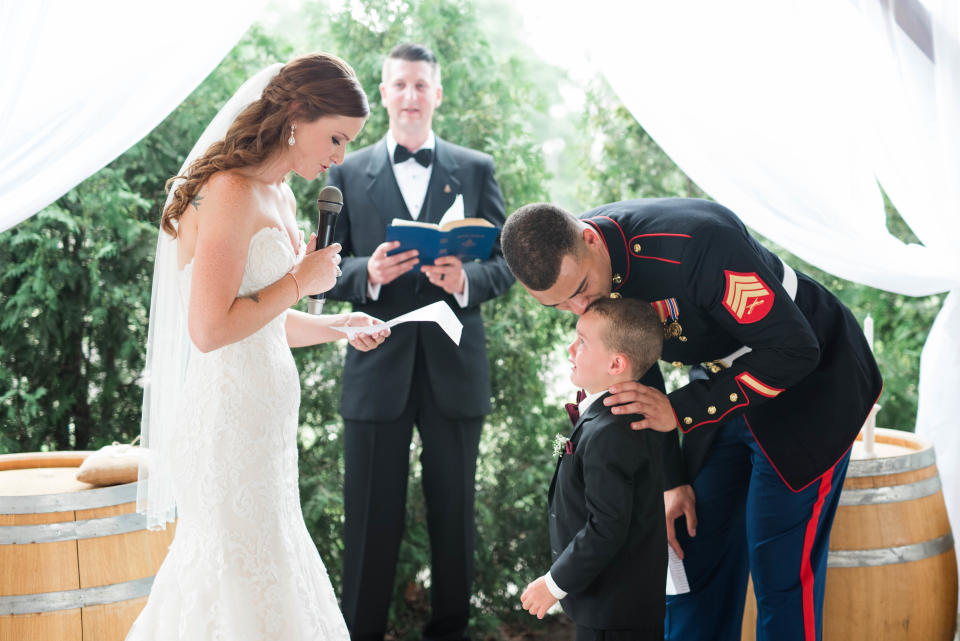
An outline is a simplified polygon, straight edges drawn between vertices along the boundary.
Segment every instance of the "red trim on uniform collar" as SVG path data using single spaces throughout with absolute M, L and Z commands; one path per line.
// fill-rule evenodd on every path
M 602 218 L 608 220 L 615 226 L 620 233 L 624 245 L 626 260 L 626 269 L 623 277 L 621 283 L 612 288 L 612 291 L 616 291 L 624 285 L 629 278 L 630 264 L 629 256 L 631 255 L 625 234 L 619 224 L 614 220 L 608 216 L 596 216 L 593 218 Z M 584 219 L 584 222 L 593 225 L 603 241 L 608 254 L 611 258 L 611 268 L 613 272 L 612 257 L 604 235 L 598 224 L 589 219 Z

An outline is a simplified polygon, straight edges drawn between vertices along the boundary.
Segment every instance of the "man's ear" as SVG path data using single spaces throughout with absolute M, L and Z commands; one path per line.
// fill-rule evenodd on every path
M 627 371 L 629 364 L 628 360 L 624 354 L 620 353 L 614 353 L 608 368 L 608 375 L 620 375 Z
M 435 103 L 434 108 L 436 109 L 441 105 L 443 96 L 443 90 L 442 85 L 437 87 L 437 91 Z
M 603 240 L 595 229 L 589 225 L 584 225 L 581 234 L 582 238 L 588 247 L 592 247 L 596 245 L 604 245 Z

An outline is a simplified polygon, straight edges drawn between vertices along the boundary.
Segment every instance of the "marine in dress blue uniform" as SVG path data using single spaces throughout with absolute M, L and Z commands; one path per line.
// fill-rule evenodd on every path
M 610 264 L 610 295 L 652 300 L 665 326 L 663 359 L 677 366 L 693 365 L 690 383 L 667 395 L 683 437 L 680 447 L 673 431 L 663 437 L 665 488 L 693 484 L 698 522 L 695 538 L 687 536 L 681 518 L 676 527 L 692 592 L 667 598 L 666 639 L 739 640 L 748 572 L 752 574 L 758 602 L 757 640 L 819 640 L 829 533 L 846 470 L 851 445 L 882 388 L 881 377 L 863 334 L 849 310 L 817 281 L 795 271 L 755 240 L 732 212 L 717 203 L 693 199 L 644 199 L 607 204 L 580 216 L 602 239 Z M 664 389 L 657 368 L 640 382 Z

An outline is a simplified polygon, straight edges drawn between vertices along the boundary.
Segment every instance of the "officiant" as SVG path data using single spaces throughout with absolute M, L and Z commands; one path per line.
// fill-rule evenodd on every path
M 497 242 L 489 259 L 464 264 L 454 256 L 439 257 L 433 264 L 421 263 L 416 252 L 385 241 L 387 225 L 395 218 L 437 223 L 446 215 L 484 218 L 500 228 L 504 223 L 504 205 L 491 156 L 438 138 L 432 128 L 433 115 L 443 98 L 440 66 L 430 49 L 417 43 L 396 46 L 385 59 L 379 92 L 390 121 L 385 138 L 346 157 L 342 165 L 330 168 L 328 183 L 342 189 L 344 201 L 334 239 L 342 245 L 342 277 L 326 297 L 351 302 L 356 309 L 386 320 L 437 301 L 447 302 L 464 326 L 459 348 L 433 323 L 407 323 L 394 328 L 390 341 L 368 354 L 348 348 L 342 382 L 341 414 L 344 420 L 344 573 L 341 607 L 354 641 L 383 641 L 404 524 L 412 429 L 416 425 L 422 444 L 422 477 L 431 550 L 431 617 L 424 630 L 423 639 L 465 640 L 473 571 L 475 468 L 484 416 L 491 410 L 488 360 L 480 304 L 505 292 L 513 281 Z M 461 195 L 462 205 L 450 209 Z

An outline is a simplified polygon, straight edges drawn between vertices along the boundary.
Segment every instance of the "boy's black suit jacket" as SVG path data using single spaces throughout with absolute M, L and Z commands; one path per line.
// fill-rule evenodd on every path
M 560 602 L 566 613 L 580 626 L 596 629 L 663 630 L 667 550 L 659 444 L 651 430 L 634 431 L 629 428 L 631 416 L 614 416 L 599 398 L 593 402 L 574 427 L 570 437 L 574 451 L 560 456 L 549 492 L 550 535 L 553 563 L 550 572 L 557 585 L 569 594 Z

